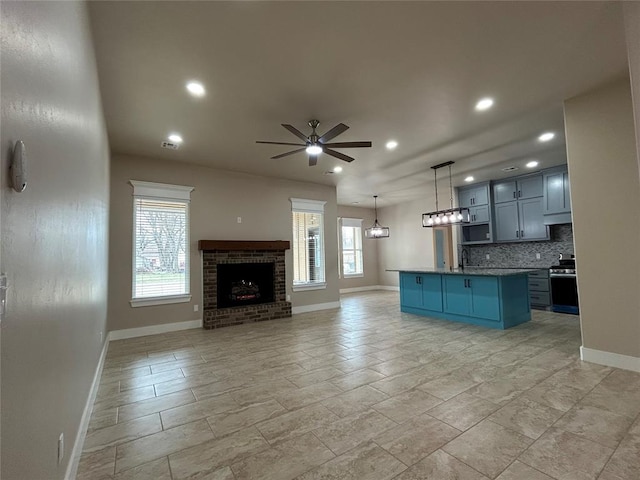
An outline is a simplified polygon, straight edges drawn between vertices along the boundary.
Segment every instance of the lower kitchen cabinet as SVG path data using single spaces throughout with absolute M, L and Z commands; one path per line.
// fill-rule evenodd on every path
M 495 328 L 504 329 L 530 320 L 530 309 L 527 273 L 491 275 L 487 274 L 467 275 L 456 271 L 439 273 L 400 271 L 400 282 L 401 311 L 414 314 L 469 323 Z

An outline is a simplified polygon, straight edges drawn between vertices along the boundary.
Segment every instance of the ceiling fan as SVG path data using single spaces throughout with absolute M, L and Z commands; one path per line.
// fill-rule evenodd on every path
M 318 157 L 322 152 L 341 160 L 351 162 L 355 159 L 332 149 L 335 148 L 355 148 L 372 147 L 371 141 L 351 142 L 325 143 L 346 131 L 349 127 L 341 122 L 321 136 L 317 135 L 316 128 L 319 126 L 320 122 L 314 119 L 309 121 L 308 124 L 312 129 L 311 135 L 307 136 L 291 125 L 286 124 L 282 124 L 282 126 L 306 143 L 303 144 L 295 143 L 260 141 L 256 141 L 256 143 L 280 145 L 289 145 L 302 147 L 289 152 L 271 157 L 273 159 L 277 159 L 300 152 L 304 150 L 308 153 L 309 162 L 309 166 L 316 166 Z

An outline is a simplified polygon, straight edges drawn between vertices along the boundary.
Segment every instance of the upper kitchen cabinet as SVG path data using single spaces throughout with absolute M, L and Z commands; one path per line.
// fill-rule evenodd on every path
M 524 199 L 535 198 L 543 196 L 543 178 L 539 175 L 524 177 L 520 179 L 496 183 L 493 185 L 494 203 L 502 203 L 520 199 Z
M 570 187 L 567 165 L 544 172 L 543 177 L 544 202 L 543 204 L 544 224 L 549 225 L 567 223 L 571 222 Z
M 465 245 L 474 244 L 491 243 L 492 239 L 492 233 L 491 210 L 489 202 L 489 182 L 457 188 L 459 206 L 465 208 L 469 208 L 470 219 L 470 223 L 462 226 L 460 231 L 461 235 L 460 242 Z

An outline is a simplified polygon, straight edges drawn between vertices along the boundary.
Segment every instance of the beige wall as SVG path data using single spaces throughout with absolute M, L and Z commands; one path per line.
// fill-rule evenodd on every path
M 392 269 L 414 267 L 434 267 L 433 230 L 429 228 L 424 228 L 421 223 L 422 213 L 431 210 L 428 206 L 434 204 L 425 194 L 425 199 L 395 205 L 379 209 L 379 222 L 390 228 L 390 237 L 378 244 L 379 258 L 378 266 L 380 284 L 390 286 L 397 286 L 399 282 L 398 273 L 394 272 L 387 272 L 386 269 Z
M 339 301 L 337 262 L 337 209 L 335 187 L 228 172 L 185 163 L 116 155 L 111 160 L 111 205 L 110 226 L 109 331 L 201 319 L 202 300 L 201 257 L 197 247 L 198 240 L 292 240 L 291 197 L 326 201 L 325 214 L 326 289 L 303 292 L 292 292 L 292 274 L 291 251 L 286 251 L 287 294 L 291 295 L 293 308 Z M 188 303 L 132 308 L 130 304 L 132 279 L 132 188 L 128 181 L 137 180 L 184 185 L 195 187 L 191 197 L 190 215 L 191 227 L 191 280 L 192 301 Z M 200 311 L 194 312 L 193 305 L 199 305 Z M 237 224 L 237 217 L 242 217 L 242 224 Z
M 338 205 L 338 216 L 348 218 L 358 218 L 363 220 L 362 224 L 363 242 L 363 268 L 364 274 L 362 277 L 348 278 L 341 278 L 339 282 L 340 289 L 344 289 L 378 285 L 378 243 L 386 241 L 386 239 L 368 239 L 364 238 L 364 230 L 373 225 L 375 218 L 374 210 L 366 208 L 349 206 L 342 206 Z
M 628 59 L 632 90 L 632 95 L 634 112 L 637 152 L 637 158 L 640 166 L 640 2 L 634 2 L 626 1 L 624 5 L 625 30 L 628 53 Z
M 629 78 L 624 79 L 571 99 L 565 101 L 565 122 L 569 171 L 571 178 L 571 194 L 575 249 L 578 262 L 578 278 L 583 344 L 587 348 L 636 357 L 640 357 L 640 253 L 638 246 L 640 238 L 640 185 Z
M 7 172 L 10 150 L 16 140 L 24 140 L 28 156 L 28 187 L 20 194 L 9 189 L 5 175 L 2 184 L 2 268 L 9 276 L 8 313 L 2 327 L 2 460 L 1 475 L 3 480 L 60 479 L 64 476 L 100 355 L 106 324 L 108 194 L 109 156 L 86 6 L 79 2 L 5 2 L 1 3 L 2 87 L 1 170 Z M 65 458 L 57 465 L 57 443 L 60 432 L 65 436 Z

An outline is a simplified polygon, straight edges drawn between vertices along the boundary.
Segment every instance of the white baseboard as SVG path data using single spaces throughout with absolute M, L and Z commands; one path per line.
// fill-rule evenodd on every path
M 638 372 L 640 372 L 640 358 L 626 355 L 586 348 L 581 345 L 580 350 L 581 360 L 603 365 Z
M 76 478 L 78 467 L 84 444 L 85 438 L 98 388 L 109 343 L 108 337 L 104 344 L 89 393 L 80 422 L 71 454 L 65 475 L 65 480 L 73 480 Z
M 340 308 L 341 306 L 340 300 L 336 302 L 329 302 L 325 303 L 308 305 L 302 306 L 292 307 L 292 314 L 296 314 L 303 313 L 328 309 Z
M 131 338 L 152 335 L 169 332 L 183 330 L 198 328 L 202 328 L 202 319 L 186 321 L 165 324 L 161 324 L 144 327 L 116 330 L 109 332 L 108 340 L 111 341 Z
M 399 291 L 399 287 L 392 286 L 378 285 L 371 285 L 373 286 L 368 286 L 348 288 L 340 289 L 338 293 L 342 294 L 360 292 L 367 291 L 382 290 Z

